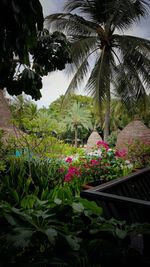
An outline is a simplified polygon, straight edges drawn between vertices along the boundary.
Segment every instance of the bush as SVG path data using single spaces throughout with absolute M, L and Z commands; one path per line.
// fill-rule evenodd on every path
M 150 142 L 148 142 L 141 140 L 136 140 L 134 141 L 129 143 L 128 146 L 128 158 L 134 166 L 134 168 L 144 168 L 150 166 Z

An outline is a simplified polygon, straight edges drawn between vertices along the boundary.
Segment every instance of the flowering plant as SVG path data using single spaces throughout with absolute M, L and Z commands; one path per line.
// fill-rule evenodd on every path
M 99 183 L 108 181 L 119 177 L 124 176 L 130 173 L 132 169 L 132 166 L 129 161 L 126 161 L 126 151 L 124 150 L 120 150 L 110 149 L 109 145 L 105 142 L 103 141 L 99 141 L 96 148 L 94 152 L 89 153 L 83 157 L 79 157 L 74 159 L 73 157 L 69 157 L 65 159 L 65 161 L 67 165 L 66 171 L 64 174 L 64 181 L 65 183 L 69 183 L 72 188 L 73 189 L 80 191 L 81 186 L 85 183 L 92 182 L 99 182 Z

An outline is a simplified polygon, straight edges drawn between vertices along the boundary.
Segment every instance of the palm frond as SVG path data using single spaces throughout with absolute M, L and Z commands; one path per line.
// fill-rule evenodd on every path
M 66 96 L 71 93 L 75 91 L 79 87 L 82 82 L 84 78 L 88 74 L 89 68 L 89 64 L 87 59 L 85 59 L 77 70 L 70 83 L 66 91 L 65 96 Z M 68 67 L 69 71 L 71 67 L 72 67 L 72 73 L 74 70 L 73 66 L 69 66 Z
M 78 67 L 85 59 L 85 58 L 89 57 L 89 55 L 93 53 L 97 50 L 99 49 L 99 45 L 100 43 L 98 38 L 96 37 L 92 37 L 80 36 L 80 38 L 71 45 L 71 54 L 73 63 Z
M 97 24 L 95 24 L 90 21 L 86 20 L 81 16 L 75 14 L 67 13 L 57 13 L 46 17 L 45 19 L 46 23 L 49 27 L 49 28 L 53 28 L 52 29 L 64 32 L 67 36 L 71 36 L 75 34 L 78 35 L 82 34 L 81 35 L 85 34 L 86 35 L 90 35 L 94 33 L 97 26 Z
M 142 103 L 143 107 L 145 106 L 146 108 L 146 91 L 144 86 L 140 78 L 140 77 L 136 71 L 135 67 L 130 64 L 130 70 L 125 64 L 123 65 L 119 65 L 114 67 L 113 77 L 114 77 L 113 83 L 115 92 L 117 93 L 121 100 L 123 104 L 127 109 L 128 114 L 133 115 L 138 105 Z
M 127 0 L 125 1 L 119 0 L 117 1 L 108 1 L 105 7 L 107 9 L 107 13 L 110 15 L 107 18 L 107 25 L 108 23 L 110 30 L 111 28 L 116 29 L 121 29 L 121 30 L 129 28 L 132 24 L 138 20 L 143 16 L 147 14 L 147 7 L 150 7 L 150 3 L 144 0 Z
M 122 35 L 114 34 L 112 38 L 113 46 L 116 47 L 116 48 L 122 46 L 120 47 L 125 47 L 126 49 L 130 47 L 131 48 L 133 47 L 137 49 L 143 51 L 141 52 L 149 53 L 150 51 L 150 40 L 149 40 L 139 37 L 127 35 Z
M 95 99 L 99 106 L 101 106 L 102 103 L 105 99 L 107 94 L 107 90 L 111 89 L 110 88 L 110 84 L 109 83 L 111 76 L 111 61 L 114 60 L 110 57 L 112 57 L 111 53 L 107 53 L 109 52 L 105 50 L 105 46 L 101 52 L 100 56 L 97 61 L 90 76 L 86 86 L 86 91 Z M 109 87 L 108 89 L 106 88 Z
M 121 57 L 121 61 L 128 74 L 131 75 L 132 73 L 132 79 L 139 81 L 137 82 L 141 81 L 143 85 L 147 88 L 149 88 L 150 80 L 149 68 L 150 64 L 150 41 L 141 38 L 123 35 L 121 39 L 120 37 L 122 36 L 117 37 L 119 36 L 114 35 L 115 40 L 118 42 L 118 46 Z
M 73 63 L 67 66 L 66 71 L 66 73 L 73 73 L 74 75 L 65 94 L 66 96 L 76 90 L 82 82 L 85 77 L 86 77 L 90 70 L 90 63 L 89 65 L 90 56 L 96 52 L 99 48 L 97 40 L 97 37 L 84 37 L 83 35 L 82 39 L 81 39 L 76 42 L 72 44 L 71 50 Z
M 126 1 L 118 0 L 114 1 L 114 0 L 101 1 L 97 0 L 67 0 L 65 6 L 65 11 L 70 12 L 74 11 L 75 12 L 79 13 L 86 14 L 86 16 L 90 18 L 91 21 L 101 24 L 106 25 L 109 21 L 109 25 L 114 27 L 118 29 L 122 29 L 126 28 L 142 16 L 143 16 L 147 13 L 147 9 L 150 5 L 149 1 L 143 0 L 135 0 L 137 1 L 127 0 Z

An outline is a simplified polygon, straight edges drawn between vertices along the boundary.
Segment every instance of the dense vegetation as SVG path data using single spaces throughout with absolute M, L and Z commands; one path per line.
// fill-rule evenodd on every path
M 0 6 L 0 77 L 0 89 L 6 88 L 10 95 L 18 95 L 24 92 L 29 95 L 31 95 L 33 99 L 38 99 L 42 96 L 40 90 L 42 87 L 42 76 L 49 74 L 47 73 L 57 69 L 61 70 L 65 68 L 65 64 L 71 62 L 70 51 L 70 46 L 64 34 L 57 32 L 50 34 L 47 30 L 43 29 L 43 23 L 44 21 L 42 7 L 39 0 L 31 0 L 19 1 L 8 0 L 4 1 L 1 1 Z
M 90 22 L 75 14 L 55 15 L 51 19 L 61 20 L 62 26 L 71 32 L 72 42 L 71 46 L 63 33 L 55 32 L 50 35 L 47 30 L 43 30 L 43 14 L 39 0 L 6 0 L 0 3 L 0 88 L 6 87 L 10 93 L 18 95 L 23 91 L 29 94 L 36 99 L 40 98 L 41 78 L 50 71 L 64 68 L 66 63 L 71 63 L 70 51 L 73 51 L 73 59 L 76 66 L 80 66 L 75 77 L 70 85 L 76 86 L 86 73 L 88 68 L 87 57 L 95 47 L 101 52 L 89 80 L 89 88 L 95 97 L 96 102 L 103 103 L 100 117 L 94 100 L 90 97 L 71 95 L 69 101 L 65 101 L 63 96 L 51 104 L 48 108 L 38 109 L 35 103 L 21 95 L 17 96 L 10 104 L 16 131 L 20 129 L 18 137 L 4 138 L 3 130 L 0 131 L 0 266 L 20 265 L 25 266 L 34 266 L 103 267 L 118 266 L 127 267 L 131 265 L 140 266 L 150 266 L 149 244 L 150 238 L 150 225 L 146 223 L 141 224 L 137 223 L 128 225 L 126 221 L 118 221 L 113 218 L 106 220 L 100 203 L 80 198 L 80 193 L 85 183 L 104 183 L 134 172 L 136 167 L 144 168 L 150 166 L 150 144 L 139 141 L 131 144 L 128 151 L 115 149 L 115 136 L 113 132 L 124 127 L 134 114 L 140 115 L 148 126 L 150 123 L 149 99 L 142 84 L 142 76 L 146 86 L 149 82 L 148 70 L 149 66 L 149 41 L 140 38 L 118 35 L 114 33 L 115 28 L 123 29 L 145 14 L 147 1 L 141 0 L 133 1 L 129 0 L 123 1 L 107 1 L 90 0 L 66 1 L 69 12 L 78 9 L 90 14 Z M 96 128 L 103 138 L 111 132 L 109 143 L 99 140 L 90 153 L 85 150 L 84 145 L 93 128 Z M 128 110 L 125 106 L 122 112 L 122 103 L 118 97 L 110 101 L 110 78 L 114 78 L 120 83 L 115 86 L 122 98 L 128 100 Z M 114 59 L 116 55 L 116 48 L 122 52 L 122 62 L 117 56 L 118 65 Z M 111 111 L 111 123 L 108 130 L 110 109 Z M 30 66 L 29 60 L 31 54 L 33 62 Z M 139 239 L 141 246 L 136 246 Z M 135 107 L 131 113 L 130 106 Z

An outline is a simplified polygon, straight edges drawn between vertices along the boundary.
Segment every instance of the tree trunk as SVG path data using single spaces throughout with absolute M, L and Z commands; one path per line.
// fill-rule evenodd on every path
M 107 92 L 106 107 L 105 119 L 104 124 L 104 141 L 106 141 L 107 143 L 109 134 L 110 126 L 110 104 L 111 100 L 110 93 L 110 83 L 109 83 Z
M 78 144 L 77 135 L 77 127 L 75 125 L 75 146 L 76 148 Z

